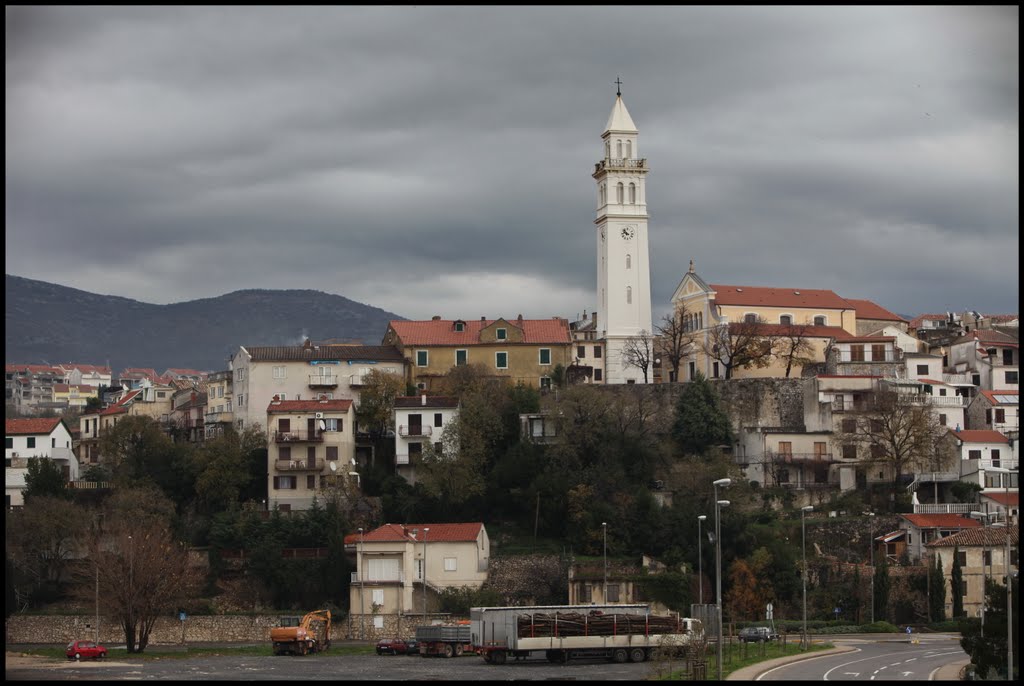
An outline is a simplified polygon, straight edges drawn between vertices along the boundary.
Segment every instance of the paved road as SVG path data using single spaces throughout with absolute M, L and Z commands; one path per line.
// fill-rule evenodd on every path
M 641 680 L 658 671 L 657 663 L 636 663 L 613 664 L 603 660 L 574 661 L 566 665 L 551 664 L 541 658 L 510 662 L 502 666 L 488 665 L 478 655 L 450 659 L 407 656 L 333 656 L 326 654 L 313 656 L 229 656 L 139 660 L 95 661 L 80 663 L 33 658 L 7 659 L 5 678 L 9 680 L 217 680 L 233 681 L 288 680 L 433 680 L 456 681 L 554 680 L 600 681 L 613 680 Z

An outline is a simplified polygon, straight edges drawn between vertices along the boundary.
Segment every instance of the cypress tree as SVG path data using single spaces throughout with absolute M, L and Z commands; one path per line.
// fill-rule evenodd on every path
M 962 587 L 963 585 L 963 575 L 960 563 L 958 546 L 954 546 L 951 576 L 952 610 L 953 619 L 964 616 Z

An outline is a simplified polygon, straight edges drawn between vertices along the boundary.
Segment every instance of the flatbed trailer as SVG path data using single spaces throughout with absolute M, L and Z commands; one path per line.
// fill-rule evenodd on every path
M 700 620 L 672 615 L 652 615 L 647 604 L 629 605 L 544 606 L 471 608 L 471 634 L 473 649 L 491 664 L 504 664 L 510 657 L 518 659 L 541 653 L 551 662 L 566 662 L 572 658 L 602 657 L 614 662 L 642 662 L 650 658 L 652 651 L 669 643 L 679 645 L 704 635 Z
M 442 656 L 448 658 L 462 656 L 467 650 L 471 650 L 470 627 L 468 623 L 432 625 L 417 627 L 416 638 L 419 652 L 422 657 L 435 656 Z

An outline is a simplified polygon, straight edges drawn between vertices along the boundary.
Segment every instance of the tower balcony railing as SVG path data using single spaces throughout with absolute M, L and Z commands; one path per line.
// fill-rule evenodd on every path
M 399 435 L 402 437 L 432 436 L 432 427 L 423 425 L 419 426 L 413 426 L 399 425 Z
M 647 169 L 647 161 L 645 158 L 641 159 L 621 158 L 607 158 L 595 164 L 595 174 L 605 170 L 630 170 Z

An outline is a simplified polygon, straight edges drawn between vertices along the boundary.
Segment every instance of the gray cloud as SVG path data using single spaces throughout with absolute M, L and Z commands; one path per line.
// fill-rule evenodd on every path
M 593 164 L 603 153 L 600 139 L 621 75 L 625 101 L 640 131 L 640 153 L 649 160 L 648 194 L 654 311 L 663 312 L 691 257 L 707 282 L 830 289 L 907 314 L 963 308 L 1015 313 L 1018 307 L 1019 139 L 1019 20 L 1017 7 L 307 7 L 18 7 L 6 9 L 7 272 L 151 302 L 174 302 L 249 288 L 311 288 L 333 292 L 410 317 L 573 316 L 596 303 Z

